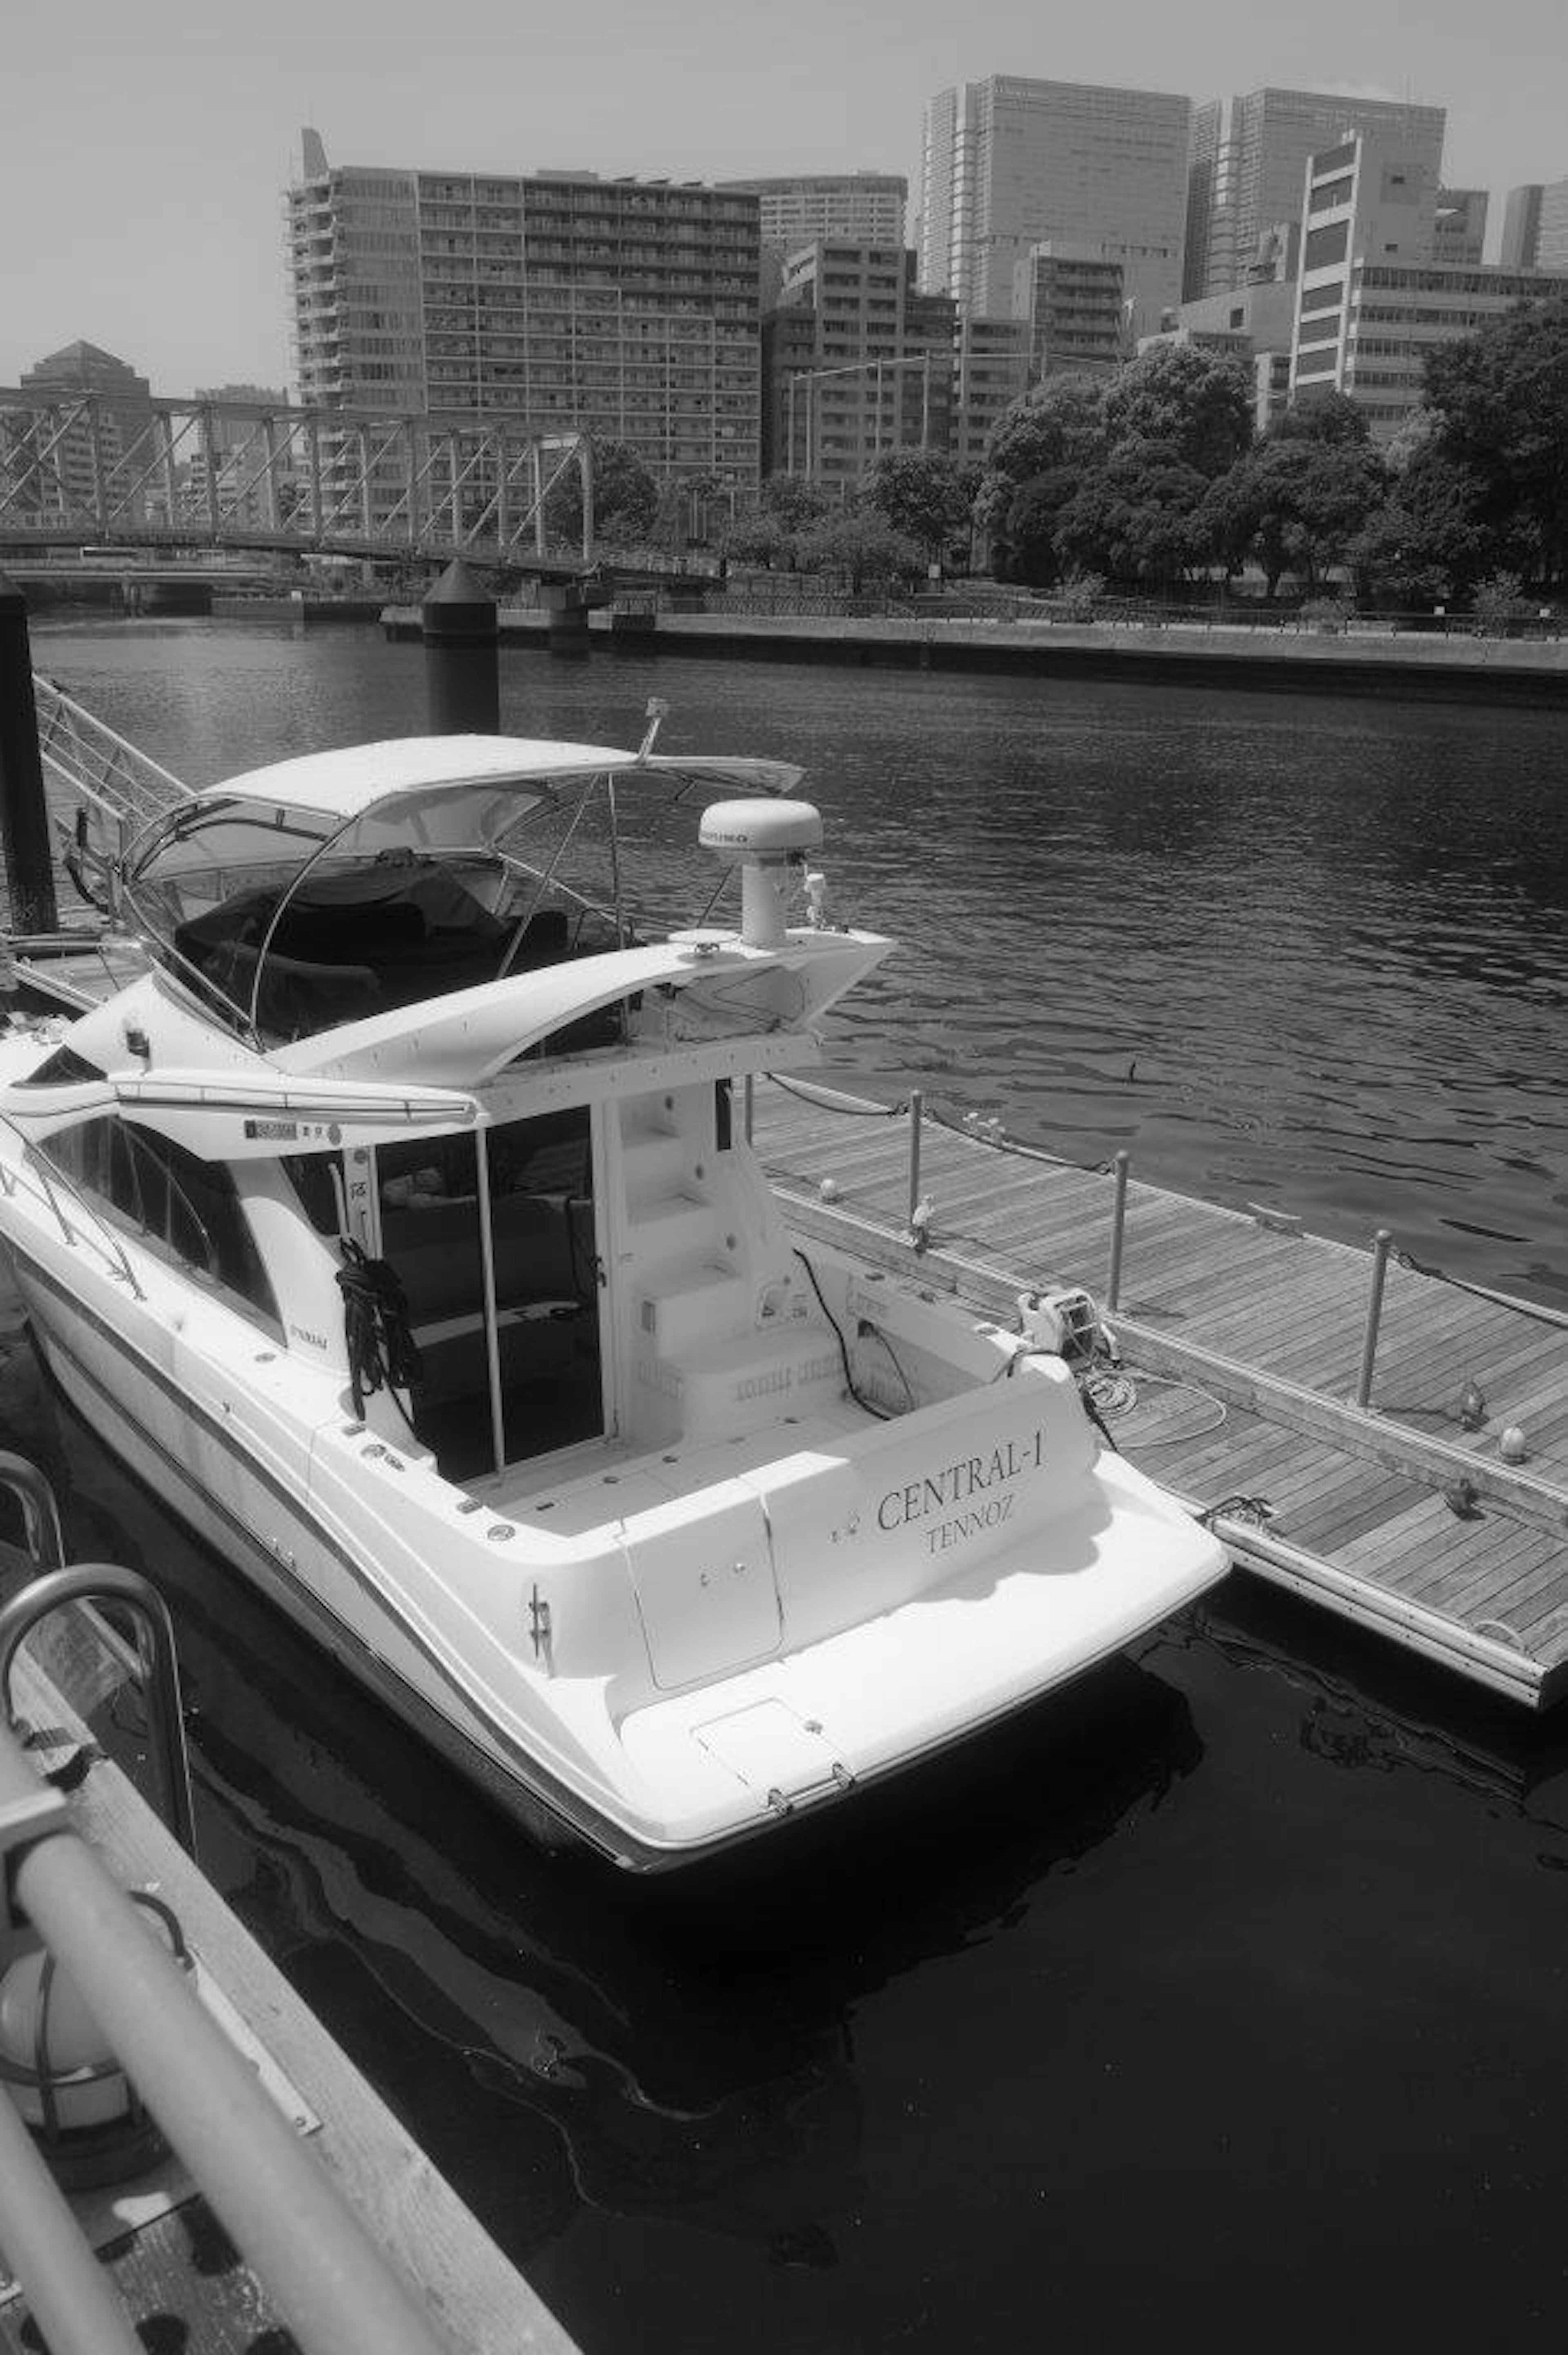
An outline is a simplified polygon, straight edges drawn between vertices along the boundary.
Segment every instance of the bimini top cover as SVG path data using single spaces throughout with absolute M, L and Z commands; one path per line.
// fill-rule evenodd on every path
M 652 815 L 701 786 L 768 795 L 789 792 L 802 773 L 793 764 L 762 760 L 655 754 L 551 741 L 448 736 L 396 740 L 305 756 L 235 776 L 161 815 L 132 846 L 122 870 L 126 906 L 145 934 L 206 994 L 266 1035 L 287 1038 L 363 1016 L 369 1004 L 450 991 L 526 964 L 601 945 L 582 930 L 588 914 L 601 915 L 622 944 L 639 915 L 627 898 L 618 796 Z M 660 871 L 656 844 L 640 845 L 640 865 Z M 607 880 L 561 867 L 598 859 Z M 552 893 L 559 912 L 532 923 Z
M 570 780 L 629 772 L 764 794 L 788 794 L 799 784 L 803 772 L 793 764 L 770 760 L 637 752 L 577 743 L 482 735 L 400 738 L 302 756 L 228 778 L 194 797 L 198 804 L 221 799 L 270 804 L 345 820 L 363 815 L 383 800 L 415 794 L 437 796 L 489 780 L 514 783 Z

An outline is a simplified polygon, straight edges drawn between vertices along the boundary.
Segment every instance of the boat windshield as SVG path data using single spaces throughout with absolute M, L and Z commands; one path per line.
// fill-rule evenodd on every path
M 656 937 L 709 914 L 721 879 L 692 848 L 700 801 L 689 800 L 684 826 L 671 829 L 670 810 L 689 793 L 690 779 L 608 771 L 586 777 L 449 783 L 391 792 L 352 815 L 239 794 L 204 795 L 165 821 L 132 857 L 123 889 L 128 910 L 161 957 L 228 1020 L 265 1043 L 280 1043 L 510 975 Z

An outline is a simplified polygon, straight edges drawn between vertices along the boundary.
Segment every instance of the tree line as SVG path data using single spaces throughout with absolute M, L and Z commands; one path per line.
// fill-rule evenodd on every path
M 943 453 L 902 450 L 885 453 L 847 500 L 798 476 L 765 482 L 755 511 L 729 521 L 718 543 L 729 566 L 808 572 L 857 591 L 978 564 L 1002 581 L 1043 590 L 1090 588 L 1162 597 L 1255 570 L 1271 600 L 1287 579 L 1308 596 L 1342 584 L 1361 602 L 1407 610 L 1436 604 L 1502 609 L 1568 591 L 1568 296 L 1557 295 L 1517 309 L 1425 358 L 1423 403 L 1386 448 L 1373 446 L 1363 409 L 1337 392 L 1299 402 L 1256 433 L 1251 367 L 1192 345 L 1157 345 L 1108 377 L 1048 377 L 1011 405 L 991 432 L 980 467 L 961 467 Z M 629 452 L 600 449 L 599 529 L 610 538 L 651 525 L 660 493 Z

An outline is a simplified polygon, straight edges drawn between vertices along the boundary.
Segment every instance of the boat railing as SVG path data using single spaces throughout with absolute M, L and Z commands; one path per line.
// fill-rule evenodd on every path
M 154 759 L 111 729 L 40 673 L 33 673 L 40 757 L 49 774 L 127 836 L 193 797 L 190 789 Z
M 51 1210 L 69 1248 L 83 1243 L 98 1251 L 108 1264 L 111 1276 L 126 1284 L 138 1302 L 146 1299 L 123 1243 L 111 1222 L 94 1208 L 83 1190 L 47 1158 L 9 1117 L 0 1113 L 0 1124 L 16 1136 L 21 1148 L 21 1160 L 8 1168 L 0 1161 L 0 1188 L 9 1199 L 17 1188 L 32 1179 L 31 1192 Z M 68 1214 L 67 1202 L 85 1224 L 79 1227 Z

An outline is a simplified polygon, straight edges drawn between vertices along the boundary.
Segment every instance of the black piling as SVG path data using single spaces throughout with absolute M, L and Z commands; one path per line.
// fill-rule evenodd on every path
M 420 605 L 421 631 L 426 655 L 428 719 L 431 734 L 499 732 L 499 633 L 496 603 L 460 559 L 450 562 Z
M 26 604 L 22 591 L 0 572 L 0 823 L 9 890 L 12 930 L 21 932 L 45 932 L 56 930 L 58 922 L 49 830 L 40 752 Z

